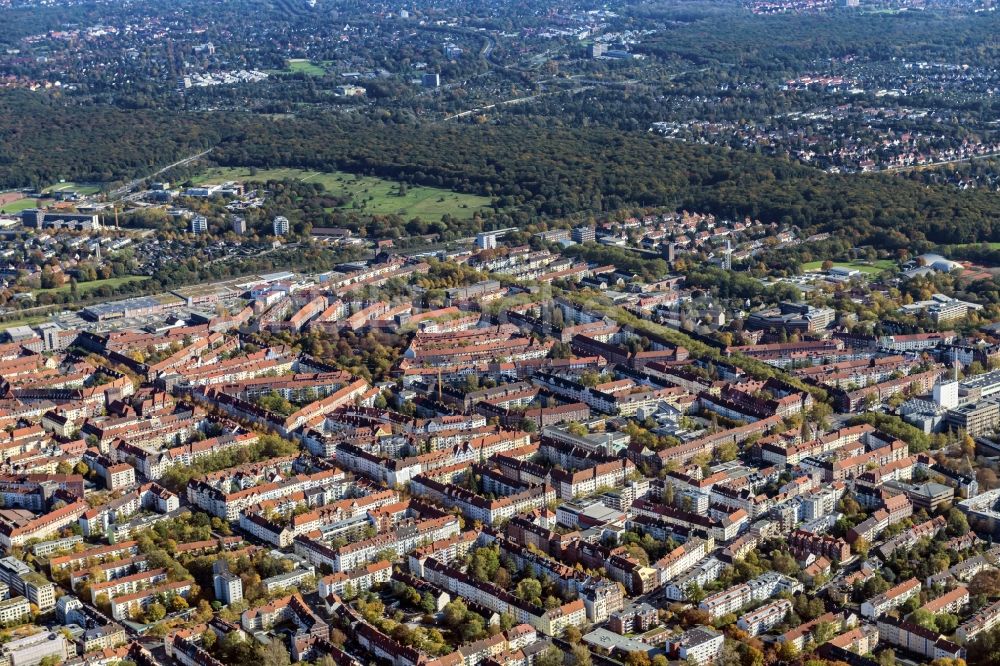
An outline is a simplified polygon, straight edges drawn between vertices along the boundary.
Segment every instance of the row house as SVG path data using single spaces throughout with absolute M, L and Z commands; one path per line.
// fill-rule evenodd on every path
M 259 631 L 268 631 L 277 624 L 283 622 L 289 622 L 295 624 L 302 633 L 310 634 L 325 639 L 329 634 L 329 627 L 306 603 L 301 596 L 295 594 L 271 602 L 263 606 L 247 610 L 242 613 L 240 623 L 244 631 L 252 634 Z
M 73 571 L 91 567 L 98 563 L 110 561 L 116 559 L 136 556 L 139 552 L 137 541 L 126 541 L 120 543 L 104 546 L 98 546 L 76 553 L 54 557 L 49 560 L 50 571 L 54 572 L 65 570 Z
M 693 568 L 707 556 L 714 546 L 712 541 L 694 537 L 679 546 L 651 565 L 658 573 L 659 585 L 664 585 L 668 582 L 677 578 Z
M 149 565 L 148 559 L 144 556 L 133 556 L 94 565 L 89 568 L 75 570 L 70 573 L 69 580 L 71 589 L 76 589 L 78 585 L 92 578 L 95 572 L 99 578 L 108 581 L 114 580 L 122 577 L 147 570 Z
M 740 617 L 737 622 L 737 626 L 751 636 L 756 636 L 761 634 L 784 621 L 785 617 L 792 611 L 792 603 L 785 599 L 781 599 L 756 609 Z
M 240 527 L 257 538 L 282 548 L 290 546 L 296 536 L 325 528 L 341 522 L 366 517 L 369 512 L 399 501 L 399 494 L 393 490 L 386 490 L 355 498 L 349 498 L 325 505 L 301 514 L 288 516 L 284 519 L 273 520 L 266 516 L 272 508 L 266 503 L 258 510 L 251 509 L 240 513 L 239 519 Z M 299 505 L 300 496 L 296 493 L 291 509 Z M 369 520 L 363 520 L 364 525 L 370 524 Z
M 912 578 L 895 586 L 889 590 L 862 603 L 860 610 L 862 615 L 868 618 L 877 618 L 898 607 L 920 592 L 921 584 L 916 578 Z
M 110 600 L 123 595 L 132 594 L 146 588 L 166 582 L 168 578 L 166 569 L 158 568 L 91 585 L 91 602 L 96 604 L 99 596 L 103 595 Z
M 564 499 L 587 496 L 594 494 L 600 489 L 609 489 L 623 486 L 628 478 L 636 472 L 636 466 L 628 459 L 600 463 L 592 467 L 574 472 L 558 469 L 553 469 L 550 476 L 550 481 L 555 488 L 558 497 Z
M 1000 601 L 997 601 L 979 610 L 971 617 L 961 624 L 955 632 L 955 636 L 967 644 L 972 641 L 980 634 L 987 631 L 1000 624 Z
M 930 661 L 947 658 L 952 659 L 965 659 L 965 649 L 943 637 L 939 634 L 916 624 L 892 617 L 887 616 L 878 618 L 876 625 L 880 642 L 902 648 L 907 652 L 921 655 Z
M 249 447 L 259 440 L 257 433 L 243 433 L 241 434 L 228 434 L 162 450 L 155 450 L 123 441 L 112 443 L 110 457 L 116 461 L 130 464 L 143 474 L 147 479 L 154 480 L 161 478 L 167 469 L 175 465 L 189 466 L 200 459 L 228 449 Z
M 835 631 L 842 631 L 852 625 L 856 620 L 853 615 L 846 611 L 841 613 L 828 612 L 808 622 L 802 624 L 777 637 L 777 643 L 790 643 L 797 651 L 801 651 L 812 638 L 815 631 L 822 625 L 831 625 Z
M 318 592 L 321 599 L 326 599 L 331 595 L 342 597 L 348 588 L 357 593 L 369 590 L 381 584 L 388 582 L 392 575 L 392 563 L 386 560 L 382 560 L 356 569 L 331 574 L 320 579 L 318 583 Z
M 249 355 L 221 361 L 197 368 L 179 370 L 182 385 L 191 388 L 213 386 L 251 380 L 259 377 L 275 375 L 280 376 L 291 372 L 298 363 L 293 356 L 268 357 L 268 350 L 260 350 Z
M 78 500 L 61 508 L 53 510 L 45 514 L 18 525 L 4 521 L 0 523 L 0 543 L 8 552 L 15 547 L 20 547 L 32 540 L 43 540 L 55 534 L 77 521 L 90 506 L 84 501 Z
M 871 517 L 849 530 L 847 536 L 847 541 L 853 544 L 859 537 L 872 544 L 877 535 L 889 527 L 907 518 L 912 515 L 912 505 L 906 495 L 897 495 L 886 499 L 884 508 L 879 509 L 872 513 Z
M 945 571 L 928 577 L 925 581 L 928 587 L 938 584 L 950 585 L 956 582 L 968 582 L 977 574 L 982 571 L 995 568 L 993 563 L 984 556 L 980 555 L 968 558 L 957 563 Z
M 254 505 L 269 500 L 279 499 L 297 492 L 304 492 L 317 488 L 322 488 L 343 482 L 344 474 L 338 470 L 326 470 L 310 474 L 300 474 L 282 481 L 264 484 L 229 493 L 224 492 L 207 478 L 189 483 L 187 490 L 188 501 L 211 514 L 231 522 L 237 521 L 241 512 Z
M 751 603 L 763 601 L 773 597 L 782 592 L 796 593 L 803 589 L 802 584 L 795 580 L 773 571 L 769 571 L 743 584 L 739 584 L 705 598 L 699 605 L 699 608 L 706 611 L 715 619 L 727 614 L 736 612 Z
M 931 519 L 913 527 L 885 541 L 878 549 L 880 554 L 887 560 L 891 557 L 894 551 L 901 548 L 909 548 L 922 538 L 933 538 L 947 527 L 947 519 L 943 516 L 937 516 Z
M 296 537 L 294 541 L 294 552 L 317 567 L 328 566 L 335 572 L 353 570 L 374 560 L 376 555 L 386 550 L 393 550 L 400 557 L 425 544 L 455 536 L 460 533 L 459 520 L 454 516 L 449 515 L 438 518 L 432 518 L 400 525 L 390 532 L 334 549 L 318 540 L 318 532 Z
M 723 562 L 716 558 L 710 556 L 697 563 L 692 569 L 671 581 L 664 587 L 664 597 L 672 601 L 682 601 L 687 599 L 692 589 L 696 587 L 702 587 L 708 583 L 716 580 L 724 568 Z
M 180 596 L 186 598 L 190 595 L 192 584 L 188 582 L 174 582 L 128 594 L 118 596 L 111 600 L 112 617 L 119 621 L 130 619 L 143 611 L 150 605 L 162 597 Z
M 766 462 L 784 467 L 797 465 L 802 459 L 811 456 L 819 456 L 839 449 L 847 445 L 858 443 L 865 433 L 874 431 L 874 427 L 869 424 L 860 425 L 844 428 L 822 435 L 814 440 L 803 442 L 797 438 L 791 443 L 786 444 L 775 442 L 760 445 L 762 459 Z
M 111 491 L 132 486 L 136 483 L 135 470 L 130 464 L 116 462 L 111 458 L 103 454 L 97 448 L 87 450 L 83 457 L 83 462 L 103 478 L 106 488 Z
M 556 491 L 549 485 L 541 485 L 529 486 L 517 493 L 491 500 L 455 485 L 442 483 L 422 475 L 411 480 L 410 490 L 415 495 L 429 498 L 449 508 L 458 508 L 467 519 L 480 522 L 486 525 L 495 525 L 501 521 L 508 520 L 517 514 L 536 509 L 543 508 L 556 501 Z
M 717 541 L 723 542 L 736 538 L 747 521 L 747 514 L 741 510 L 737 510 L 737 519 L 724 522 L 710 516 L 706 516 L 669 505 L 652 502 L 646 498 L 639 498 L 633 504 L 630 510 L 630 515 L 637 516 L 644 516 L 656 519 L 664 523 L 695 531 L 702 531 Z
M 959 586 L 924 604 L 921 609 L 933 615 L 941 613 L 945 613 L 958 614 L 969 603 L 970 597 L 968 590 L 965 586 Z
M 430 582 L 440 586 L 452 593 L 486 607 L 500 614 L 508 613 L 514 616 L 516 622 L 529 624 L 539 632 L 548 636 L 560 636 L 569 626 L 580 626 L 586 622 L 584 602 L 578 599 L 555 608 L 547 610 L 524 601 L 510 592 L 491 583 L 475 580 L 459 570 L 438 562 L 430 557 L 424 562 L 424 577 Z
M 826 557 L 833 561 L 844 562 L 851 557 L 851 550 L 847 542 L 842 539 L 824 535 L 814 534 L 800 530 L 795 530 L 788 537 L 788 542 L 793 554 L 799 559 L 810 554 Z
M 930 391 L 933 386 L 944 372 L 940 367 L 925 372 L 913 374 L 902 378 L 889 380 L 849 392 L 841 389 L 830 389 L 836 408 L 843 413 L 859 411 L 868 400 L 884 401 L 895 395 L 909 390 L 915 386 L 917 395 Z

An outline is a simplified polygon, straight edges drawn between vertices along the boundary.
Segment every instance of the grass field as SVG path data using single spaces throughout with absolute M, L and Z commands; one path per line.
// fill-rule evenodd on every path
M 101 186 L 88 183 L 64 182 L 52 185 L 43 189 L 43 193 L 49 193 L 53 192 L 71 190 L 83 195 L 90 195 L 95 194 L 101 191 Z
M 37 315 L 21 319 L 4 322 L 0 322 L 0 330 L 5 330 L 17 326 L 32 326 L 43 323 L 49 320 L 50 315 Z
M 437 220 L 447 213 L 457 219 L 469 219 L 476 212 L 488 207 L 491 203 L 489 198 L 430 187 L 415 186 L 407 188 L 405 195 L 399 196 L 398 183 L 373 177 L 357 176 L 341 172 L 319 172 L 288 168 L 259 170 L 254 176 L 247 167 L 209 169 L 194 180 L 200 184 L 212 184 L 232 180 L 254 181 L 261 182 L 271 179 L 279 180 L 288 179 L 322 183 L 328 192 L 336 196 L 348 198 L 353 202 L 343 208 L 373 214 L 398 214 L 407 219 L 416 217 L 427 220 Z
M 34 208 L 38 206 L 38 200 L 31 198 L 24 198 L 12 202 L 0 205 L 0 212 L 8 214 L 15 214 L 29 208 Z
M 876 275 L 886 270 L 890 270 L 897 265 L 891 260 L 876 260 L 870 263 L 857 261 L 851 262 L 833 262 L 834 267 L 851 268 L 856 269 L 864 273 L 871 275 Z M 817 272 L 822 270 L 823 261 L 815 261 L 802 264 L 802 270 L 806 272 Z
M 149 276 L 138 275 L 124 277 L 110 278 L 78 283 L 77 288 L 77 293 L 81 295 L 98 289 L 103 286 L 116 287 L 131 282 L 140 282 L 150 279 Z M 32 292 L 37 295 L 44 293 L 60 293 L 70 291 L 70 284 L 67 283 L 59 287 L 46 289 L 37 289 Z
M 983 245 L 985 243 L 969 243 L 967 244 L 959 244 L 951 245 L 948 247 L 975 247 Z M 1000 249 L 1000 242 L 987 242 L 985 245 L 989 246 L 989 248 L 993 250 Z
M 277 70 L 269 70 L 269 73 L 276 74 L 303 73 L 310 76 L 324 76 L 327 72 L 327 68 L 322 64 L 318 64 L 306 59 L 288 59 L 285 69 Z

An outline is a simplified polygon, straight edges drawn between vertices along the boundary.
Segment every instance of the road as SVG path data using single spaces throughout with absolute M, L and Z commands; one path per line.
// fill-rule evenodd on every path
M 442 119 L 442 122 L 483 112 L 499 107 L 529 102 L 542 97 L 566 92 L 573 93 L 584 91 L 589 89 L 593 86 L 585 86 L 568 90 L 562 90 L 538 93 L 532 95 L 510 99 L 479 107 L 462 111 L 446 117 Z
M 128 194 L 142 183 L 168 171 L 174 168 L 188 164 L 208 154 L 214 149 L 210 148 L 196 154 L 186 157 L 141 178 L 134 179 L 123 186 L 109 193 L 109 200 L 114 201 L 128 198 Z
M 932 162 L 926 164 L 895 167 L 890 167 L 883 169 L 876 173 L 884 173 L 901 172 L 915 170 L 933 169 L 947 165 L 965 163 L 975 159 L 986 159 L 1000 156 L 1000 152 L 986 153 L 988 154 L 974 155 L 963 158 Z

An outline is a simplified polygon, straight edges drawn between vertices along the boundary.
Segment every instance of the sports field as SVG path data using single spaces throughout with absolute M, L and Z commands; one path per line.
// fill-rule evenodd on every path
M 890 270 L 896 266 L 895 262 L 888 260 L 876 260 L 872 262 L 863 262 L 859 261 L 849 262 L 832 262 L 834 267 L 849 268 L 857 270 L 870 275 L 876 275 L 886 270 Z M 822 270 L 823 261 L 815 261 L 802 264 L 802 270 L 805 272 L 817 272 Z
M 304 73 L 310 76 L 323 76 L 328 72 L 324 65 L 315 63 L 306 59 L 288 59 L 285 69 L 279 70 L 269 70 L 269 73 L 274 74 Z

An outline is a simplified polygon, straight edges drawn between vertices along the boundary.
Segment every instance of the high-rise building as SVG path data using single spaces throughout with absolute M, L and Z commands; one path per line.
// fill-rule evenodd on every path
M 206 217 L 201 215 L 195 215 L 191 220 L 190 228 L 192 233 L 197 234 L 208 232 L 208 222 Z
M 591 226 L 579 226 L 572 229 L 571 237 L 574 242 L 580 243 L 591 242 L 595 240 L 595 228 Z
M 232 219 L 231 226 L 234 233 L 241 235 L 245 234 L 247 227 L 245 219 L 239 216 L 234 216 Z
M 273 221 L 273 231 L 275 236 L 288 235 L 290 227 L 289 220 L 283 216 L 276 216 Z
M 959 383 L 955 380 L 941 380 L 933 386 L 933 399 L 936 404 L 946 409 L 953 409 L 958 406 L 959 396 Z
M 440 74 L 436 73 L 425 73 L 422 77 L 422 83 L 423 87 L 428 88 L 435 88 L 441 86 L 440 79 Z
M 213 584 L 216 599 L 226 605 L 241 601 L 243 598 L 243 591 L 242 582 L 239 576 L 230 571 L 225 560 L 217 560 L 213 566 Z
M 479 249 L 495 249 L 497 246 L 497 234 L 492 232 L 482 232 L 477 234 L 476 241 L 476 247 Z

